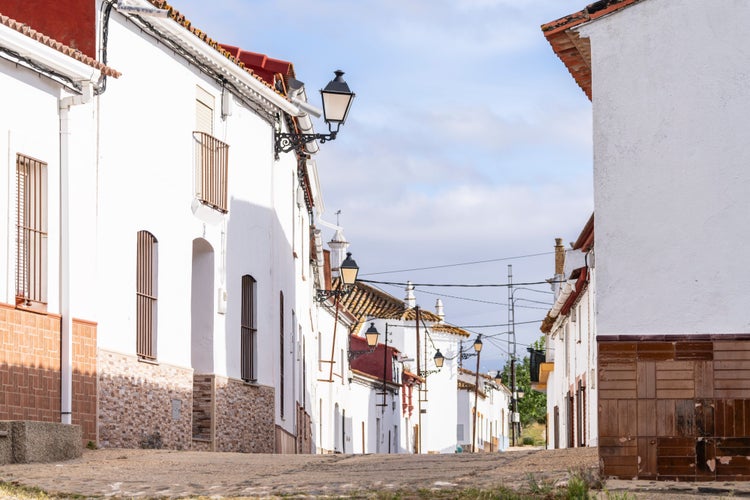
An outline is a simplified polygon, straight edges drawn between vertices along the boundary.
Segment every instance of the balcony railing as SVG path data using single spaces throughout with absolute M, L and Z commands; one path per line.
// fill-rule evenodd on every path
M 196 145 L 196 197 L 203 203 L 223 213 L 228 212 L 227 195 L 228 153 L 229 145 L 204 132 L 194 131 L 193 135 Z

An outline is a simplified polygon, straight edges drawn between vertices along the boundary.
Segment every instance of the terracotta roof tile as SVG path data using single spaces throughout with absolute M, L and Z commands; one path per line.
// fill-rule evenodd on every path
M 173 7 L 165 0 L 148 0 L 151 4 L 160 9 L 167 10 L 170 18 L 181 25 L 211 47 L 235 64 L 246 71 L 269 88 L 280 95 L 283 95 L 275 87 L 272 82 L 255 73 L 252 68 L 229 51 L 220 43 L 210 37 L 204 32 L 194 27 L 190 21 L 182 14 Z
M 12 29 L 33 39 L 40 43 L 60 52 L 65 55 L 94 68 L 98 70 L 104 75 L 116 78 L 120 77 L 121 73 L 110 67 L 105 65 L 89 56 L 58 41 L 34 29 L 29 26 L 4 15 L 0 14 L 0 24 Z
M 583 24 L 644 0 L 600 0 L 589 5 L 580 11 L 542 25 L 541 29 L 555 52 L 565 65 L 575 80 L 590 100 L 592 99 L 591 82 L 591 64 L 590 43 L 588 39 L 581 39 L 578 33 L 571 29 Z
M 235 46 L 224 44 L 219 44 L 227 51 L 247 66 L 267 83 L 273 85 L 275 82 L 275 75 L 281 74 L 284 79 L 295 76 L 294 68 L 292 63 L 278 59 L 270 58 L 263 54 L 247 51 Z

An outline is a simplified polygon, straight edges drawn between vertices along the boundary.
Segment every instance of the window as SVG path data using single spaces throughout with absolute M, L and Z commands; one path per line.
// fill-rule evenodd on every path
M 196 128 L 193 134 L 195 142 L 196 163 L 195 174 L 195 196 L 202 203 L 223 213 L 228 212 L 227 199 L 228 145 L 217 139 L 213 135 L 214 99 L 212 95 L 201 88 L 196 87 Z
M 17 189 L 16 208 L 17 212 L 16 267 L 16 304 L 45 308 L 47 300 L 47 252 L 48 248 L 47 233 L 47 164 L 18 153 L 16 171 Z
M 151 360 L 156 359 L 155 341 L 156 337 L 157 310 L 157 240 L 152 234 L 146 231 L 139 231 L 137 235 L 137 270 L 136 289 L 137 313 L 136 317 L 137 325 L 137 354 L 139 358 Z
M 256 282 L 252 276 L 244 275 L 242 277 L 241 308 L 241 377 L 244 381 L 249 382 L 257 380 L 255 359 L 256 351 Z

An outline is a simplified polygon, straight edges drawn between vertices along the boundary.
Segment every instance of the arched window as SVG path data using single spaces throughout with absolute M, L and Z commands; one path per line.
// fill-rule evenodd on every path
M 137 267 L 136 292 L 137 312 L 136 316 L 137 342 L 137 354 L 139 358 L 152 360 L 156 359 L 157 298 L 158 254 L 157 239 L 147 231 L 139 231 L 137 235 Z
M 256 281 L 251 275 L 242 276 L 241 308 L 241 378 L 247 382 L 253 382 L 257 380 L 256 363 L 256 318 L 257 314 L 256 303 Z

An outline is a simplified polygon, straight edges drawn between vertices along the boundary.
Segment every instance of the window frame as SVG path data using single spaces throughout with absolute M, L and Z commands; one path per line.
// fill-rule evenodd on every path
M 17 306 L 46 310 L 48 287 L 48 219 L 48 164 L 42 161 L 24 154 L 16 153 L 16 282 L 15 301 Z
M 257 379 L 257 282 L 251 275 L 243 275 L 241 279 L 241 306 L 240 329 L 240 355 L 241 369 L 240 378 L 244 381 L 250 383 L 255 383 Z
M 158 317 L 158 241 L 154 235 L 148 231 L 142 230 L 137 232 L 136 283 L 136 354 L 141 361 L 153 361 L 157 359 L 156 345 Z

